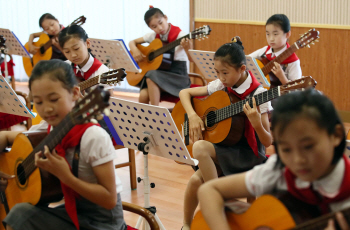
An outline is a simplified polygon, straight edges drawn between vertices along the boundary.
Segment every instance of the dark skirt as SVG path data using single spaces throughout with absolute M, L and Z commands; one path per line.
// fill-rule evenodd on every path
M 190 78 L 187 73 L 187 68 L 186 61 L 173 61 L 170 70 L 167 71 L 163 70 L 152 70 L 147 72 L 142 80 L 139 85 L 141 89 L 147 88 L 146 78 L 150 78 L 154 82 L 163 90 L 168 93 L 174 96 L 179 97 L 179 93 L 182 89 L 189 88 L 191 84 Z
M 244 172 L 249 170 L 253 168 L 254 166 L 265 162 L 267 158 L 266 159 L 265 152 L 265 148 L 260 142 L 257 137 L 258 147 L 258 156 L 256 156 L 244 137 L 235 145 L 231 146 L 226 146 L 218 144 L 213 144 L 216 152 L 216 156 L 220 167 L 222 171 L 225 176 L 232 174 Z
M 19 203 L 14 206 L 3 221 L 4 223 L 10 225 L 15 230 L 20 230 L 24 229 L 29 230 L 63 230 L 61 229 L 70 230 L 76 230 L 75 227 L 67 213 L 64 205 L 61 205 L 55 208 L 50 208 L 46 206 L 35 206 L 28 203 Z M 76 204 L 80 229 L 83 230 L 125 230 L 127 227 L 124 221 L 122 205 L 120 194 L 118 194 L 118 199 L 117 204 L 113 209 L 109 210 L 103 208 L 83 198 L 77 200 Z

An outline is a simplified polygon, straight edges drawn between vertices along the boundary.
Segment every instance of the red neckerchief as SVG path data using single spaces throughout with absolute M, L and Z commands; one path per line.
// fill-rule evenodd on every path
M 169 43 L 175 41 L 177 39 L 178 35 L 181 31 L 181 29 L 180 28 L 169 23 L 170 25 L 170 29 L 167 40 L 166 42 Z M 160 35 L 158 34 L 156 34 L 156 38 L 160 39 Z
M 245 117 L 245 138 L 246 138 L 249 145 L 253 151 L 256 156 L 259 157 L 258 152 L 257 140 L 256 140 L 254 128 L 252 126 L 248 118 L 249 117 Z M 250 76 L 251 76 L 252 82 L 250 86 L 243 94 L 239 94 L 235 91 L 229 87 L 227 87 L 228 92 L 232 93 L 233 94 L 242 100 L 244 99 L 251 94 L 254 90 L 260 86 L 260 84 L 251 72 L 252 71 L 248 71 Z
M 92 65 L 88 71 L 86 72 L 84 72 L 84 76 L 82 76 L 81 71 L 80 69 L 76 74 L 76 70 L 77 68 L 75 63 L 74 65 L 74 70 L 75 74 L 77 77 L 82 79 L 85 80 L 89 79 L 90 76 L 97 71 L 100 67 L 101 66 L 103 65 L 98 59 L 94 58 L 94 61 Z
M 346 199 L 350 197 L 350 187 L 349 183 L 350 179 L 350 161 L 347 156 L 343 155 L 343 159 L 345 164 L 344 176 L 339 192 L 336 196 L 332 198 L 324 197 L 312 190 L 311 185 L 307 188 L 297 188 L 295 184 L 296 176 L 287 168 L 285 168 L 284 176 L 287 182 L 288 192 L 298 199 L 304 202 L 312 205 L 316 205 L 320 206 L 321 210 L 326 214 L 329 210 L 329 204 L 334 202 L 338 202 Z
M 65 150 L 77 146 L 80 142 L 83 135 L 88 128 L 94 125 L 100 125 L 91 123 L 86 123 L 88 124 L 75 125 L 55 148 L 56 151 L 58 155 L 64 157 L 66 160 L 65 156 L 66 154 Z M 80 197 L 79 194 L 69 187 L 61 182 L 61 186 L 65 199 L 65 207 L 68 214 L 74 224 L 78 230 L 79 230 L 79 223 L 77 215 L 76 205 L 76 201 L 75 199 Z M 48 134 L 50 131 L 51 127 L 49 124 L 48 129 Z M 70 168 L 72 171 L 71 167 Z
M 282 62 L 279 64 L 288 64 L 296 61 L 299 60 L 299 59 L 295 53 L 294 53 L 291 55 L 286 59 Z M 267 51 L 272 47 L 268 46 L 265 52 L 265 54 L 266 58 L 270 61 L 276 58 L 276 56 L 272 57 L 271 58 L 272 54 L 273 53 L 267 54 L 266 55 Z M 290 46 L 289 43 L 286 43 L 287 46 L 287 50 Z

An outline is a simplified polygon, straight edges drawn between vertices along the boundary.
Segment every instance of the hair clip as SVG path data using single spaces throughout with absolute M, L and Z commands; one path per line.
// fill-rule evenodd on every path
M 151 5 L 149 5 L 149 7 L 150 9 L 155 8 Z
M 231 40 L 231 43 L 236 43 L 237 42 L 237 38 L 235 37 L 234 36 Z

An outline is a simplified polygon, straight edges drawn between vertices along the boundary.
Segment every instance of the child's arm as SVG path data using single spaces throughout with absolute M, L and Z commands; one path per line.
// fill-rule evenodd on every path
M 192 105 L 191 100 L 192 102 L 192 97 L 199 96 L 204 96 L 208 95 L 207 86 L 202 86 L 204 87 L 187 88 L 180 91 L 179 96 L 182 104 L 188 116 L 190 129 L 190 139 L 191 139 L 193 143 L 198 140 L 202 139 L 202 132 L 205 129 L 204 124 L 200 117 L 197 114 L 193 108 Z
M 270 132 L 270 126 L 267 113 L 260 114 L 260 113 L 256 105 L 255 97 L 254 96 L 252 100 L 253 102 L 253 108 L 251 108 L 248 102 L 243 106 L 243 109 L 250 122 L 257 134 L 261 143 L 266 147 L 270 146 L 272 143 L 272 136 Z
M 142 54 L 140 50 L 136 47 L 137 44 L 141 44 L 146 42 L 145 41 L 143 37 L 139 37 L 141 38 L 138 38 L 129 42 L 129 46 L 131 51 L 132 51 L 132 54 L 135 60 L 135 61 L 140 62 L 145 58 L 145 55 Z
M 22 132 L 16 131 L 1 131 L 0 134 L 0 152 L 4 152 L 2 151 L 8 146 L 12 145 L 17 135 L 21 133 Z
M 253 58 L 261 60 L 261 57 L 265 52 L 267 48 L 267 46 L 264 47 L 253 52 L 248 55 L 249 56 Z
M 192 41 L 187 38 L 185 39 L 186 38 L 182 39 L 180 44 L 184 49 L 187 55 L 190 62 L 193 62 L 193 60 L 191 56 L 189 54 L 188 50 L 193 48 L 193 46 Z
M 289 80 L 287 78 L 280 64 L 276 62 L 275 61 L 274 66 L 271 71 L 272 71 L 273 74 L 275 74 L 275 76 L 279 79 L 282 84 L 283 85 L 287 84 Z
M 68 164 L 64 158 L 60 156 L 53 150 L 52 155 L 46 145 L 44 154 L 46 157 L 46 159 L 41 158 L 41 152 L 35 153 L 35 162 L 37 166 L 51 173 L 60 179 L 60 181 L 68 186 L 85 198 L 94 203 L 103 207 L 107 209 L 112 209 L 117 203 L 117 197 L 114 168 L 113 160 L 106 163 L 93 167 L 93 171 L 97 179 L 97 184 L 91 183 L 86 182 L 74 176 L 69 168 Z
M 344 216 L 341 212 L 337 212 L 336 215 L 336 220 L 341 230 L 346 230 L 350 229 L 350 227 L 346 220 Z M 329 219 L 327 228 L 324 230 L 336 230 L 337 228 L 335 226 L 335 221 L 333 219 Z
M 248 190 L 245 183 L 245 179 L 246 173 L 242 173 L 225 177 L 210 181 L 204 184 L 199 188 L 198 195 L 199 200 L 200 204 L 200 208 L 207 223 L 211 229 L 230 230 L 226 217 L 224 214 L 224 202 L 231 199 L 236 198 L 246 197 L 251 195 Z
M 34 38 L 40 37 L 40 35 L 41 35 L 45 32 L 38 32 L 36 33 L 32 33 L 29 38 L 28 43 L 29 48 L 28 52 L 32 54 L 36 54 L 37 52 L 40 48 L 41 47 L 37 47 L 33 45 L 33 42 Z

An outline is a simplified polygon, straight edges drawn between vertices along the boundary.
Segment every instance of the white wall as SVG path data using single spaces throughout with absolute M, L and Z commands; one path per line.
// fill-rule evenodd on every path
M 50 1 L 46 0 L 0 0 L 0 28 L 11 29 L 23 44 L 27 43 L 30 33 L 42 31 L 38 24 L 40 16 L 45 13 L 51 13 L 58 19 L 61 24 L 67 25 L 83 14 L 87 19 L 83 27 L 87 32 L 89 37 L 105 39 L 124 39 L 126 45 L 131 40 L 142 36 L 151 31 L 145 23 L 143 18 L 150 5 L 161 9 L 167 15 L 170 22 L 178 26 L 185 31 L 189 31 L 189 0 L 154 0 L 150 1 L 142 0 L 59 0 Z M 24 71 L 22 63 L 22 58 L 18 56 L 14 56 L 15 65 L 15 76 L 17 80 L 23 81 L 28 79 Z M 128 85 L 126 81 L 119 87 L 125 90 L 136 89 Z

